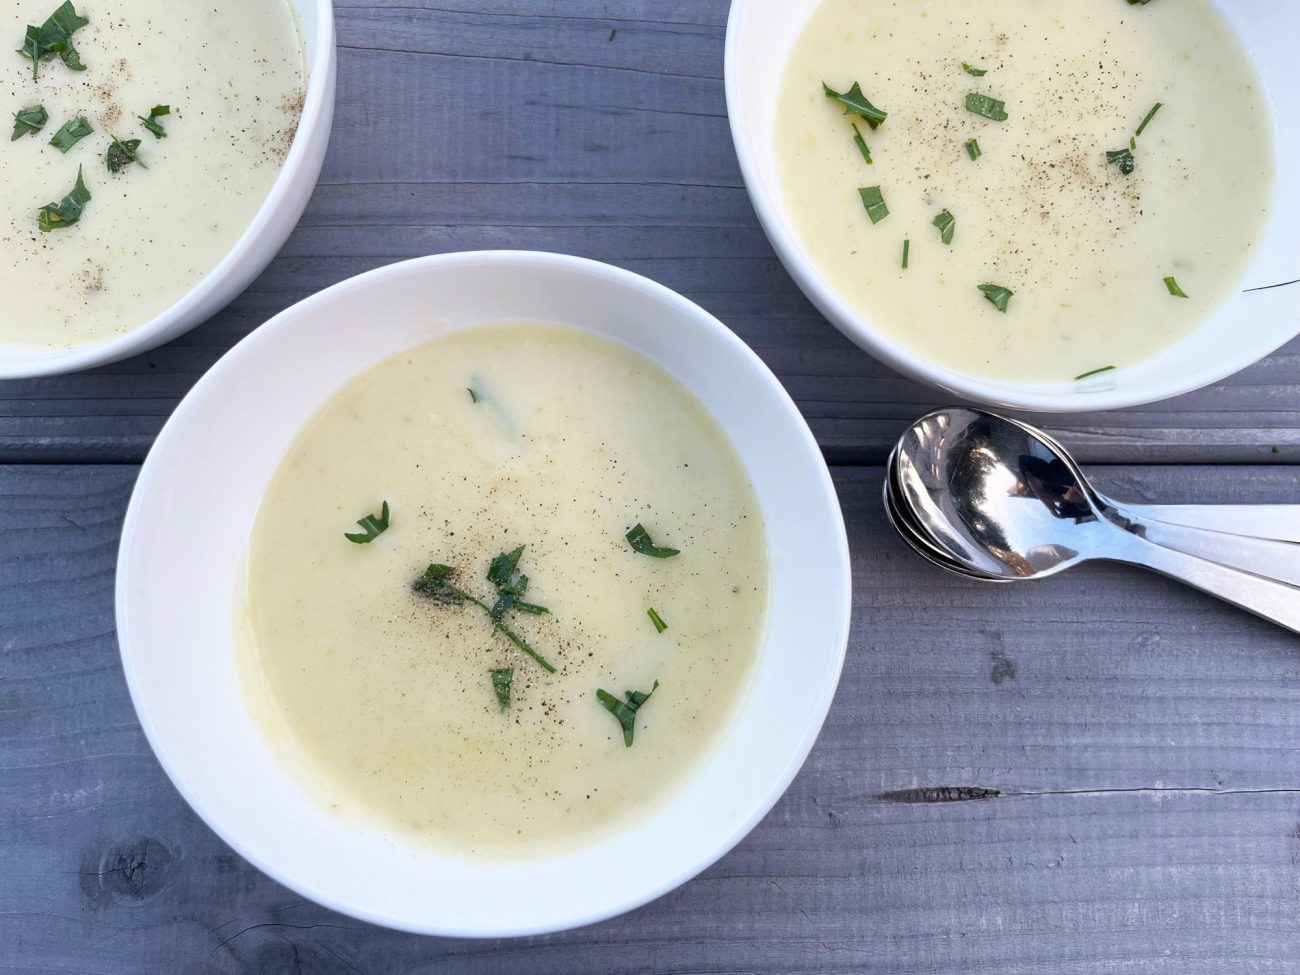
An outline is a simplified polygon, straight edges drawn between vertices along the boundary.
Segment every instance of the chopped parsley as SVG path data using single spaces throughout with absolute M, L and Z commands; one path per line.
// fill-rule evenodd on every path
M 1112 365 L 1102 367 L 1085 372 L 1075 377 L 1075 381 L 1079 381 L 1094 376 L 1111 371 L 1115 370 L 1116 366 Z
M 631 747 L 633 743 L 635 718 L 638 711 L 658 688 L 659 683 L 656 679 L 650 692 L 625 691 L 626 700 L 621 700 L 603 689 L 598 689 L 596 693 L 600 704 L 614 716 L 622 727 L 625 747 Z
M 42 105 L 36 105 L 22 110 L 14 114 L 14 126 L 11 141 L 16 141 L 25 135 L 33 135 L 40 131 L 46 124 L 48 120 L 48 113 Z
M 510 707 L 512 685 L 514 673 L 514 667 L 489 670 L 492 685 L 500 710 L 504 711 Z
M 534 615 L 548 614 L 549 610 L 539 605 L 521 600 L 528 587 L 529 579 L 527 575 L 517 571 L 517 566 L 525 548 L 524 544 L 507 553 L 501 553 L 491 561 L 486 578 L 496 587 L 498 598 L 489 611 L 494 621 L 498 622 L 512 609 Z
M 1163 280 L 1170 295 L 1183 298 L 1189 298 L 1189 296 L 1183 292 L 1173 276 L 1166 276 Z
M 939 230 L 942 243 L 946 245 L 950 245 L 954 237 L 955 229 L 955 218 L 946 208 L 932 220 L 932 224 Z
M 477 392 L 471 387 L 466 387 L 466 391 L 469 395 L 472 403 L 477 404 L 479 401 L 479 396 Z
M 67 153 L 77 142 L 93 133 L 93 128 L 90 122 L 83 116 L 78 116 L 64 124 L 52 137 L 49 144 L 63 153 Z
M 139 162 L 142 167 L 148 168 L 144 162 L 138 158 L 138 149 L 142 140 L 137 139 L 121 140 L 114 136 L 106 155 L 106 162 L 108 170 L 113 173 L 120 172 L 132 163 Z
M 658 633 L 662 633 L 667 629 L 667 625 L 653 607 L 648 609 L 647 613 L 655 628 Z
M 870 150 L 857 127 L 856 123 L 850 123 L 854 133 L 854 141 L 865 161 L 869 165 L 873 164 Z
M 147 130 L 159 139 L 167 137 L 167 133 L 161 124 L 156 121 L 158 118 L 172 114 L 170 105 L 156 105 L 151 110 L 148 116 L 137 116 Z
M 1135 167 L 1135 158 L 1129 148 L 1125 148 L 1120 150 L 1106 151 L 1107 164 L 1112 164 L 1117 166 L 1122 174 L 1128 175 L 1134 171 Z
M 1005 102 L 986 95 L 969 93 L 965 97 L 965 106 L 968 111 L 994 121 L 1005 121 L 1009 117 L 1005 110 Z
M 72 42 L 72 34 L 89 23 L 88 19 L 77 14 L 70 0 L 65 0 L 39 28 L 32 25 L 27 26 L 24 41 L 19 53 L 33 62 L 33 79 L 38 76 L 39 64 L 43 61 L 49 61 L 57 55 L 70 70 L 81 71 L 86 70 Z
M 847 93 L 836 92 L 823 82 L 823 88 L 825 96 L 836 101 L 845 107 L 844 115 L 857 115 L 864 119 L 870 128 L 874 130 L 887 119 L 887 113 L 873 105 L 862 92 L 859 84 L 855 81 Z
M 978 286 L 985 298 L 1001 312 L 1006 313 L 1009 301 L 1013 294 L 1011 290 L 999 285 L 991 284 L 983 284 Z
M 367 514 L 356 522 L 364 531 L 357 533 L 343 533 L 346 539 L 357 544 L 369 544 L 388 529 L 390 521 L 390 511 L 388 503 L 385 499 L 382 504 L 381 513 L 377 518 L 374 514 Z
M 973 161 L 979 158 L 983 154 L 976 139 L 972 138 L 965 143 L 965 147 L 971 160 Z
M 902 257 L 901 265 L 902 269 L 907 269 L 909 265 L 910 239 L 905 238 L 903 242 Z
M 976 67 L 962 61 L 961 65 L 963 70 L 970 75 L 977 77 L 981 77 L 987 74 L 987 70 Z
M 670 558 L 679 555 L 680 551 L 674 548 L 656 546 L 642 524 L 639 523 L 624 535 L 632 548 L 638 553 L 660 559 Z
M 79 167 L 77 179 L 73 189 L 58 203 L 51 203 L 41 208 L 38 214 L 38 224 L 40 231 L 45 232 L 66 228 L 78 222 L 83 212 L 85 204 L 91 200 L 92 196 L 84 184 L 81 167 Z
M 1163 107 L 1163 103 L 1157 102 L 1143 119 L 1135 133 L 1135 137 L 1140 137 L 1147 126 L 1152 120 L 1159 110 Z
M 889 210 L 883 199 L 880 186 L 858 188 L 858 190 L 863 204 L 873 225 L 878 223 L 889 215 Z

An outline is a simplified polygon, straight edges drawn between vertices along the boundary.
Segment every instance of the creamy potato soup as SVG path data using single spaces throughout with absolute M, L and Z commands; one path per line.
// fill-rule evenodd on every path
M 5 296 L 0 345 L 66 347 L 123 333 L 168 309 L 219 263 L 251 222 L 275 179 L 295 133 L 305 86 L 304 49 L 290 0 L 93 0 L 60 6 L 55 0 L 9 0 L 0 14 L 0 36 L 9 40 L 0 56 L 0 91 L 13 134 L 0 148 L 0 289 Z M 35 60 L 15 50 L 34 46 L 40 56 Z
M 1186 334 L 1230 294 L 1261 236 L 1273 179 L 1272 132 L 1255 73 L 1224 22 L 1207 0 L 1157 0 L 1138 6 L 1119 0 L 927 0 L 823 0 L 797 43 L 783 81 L 776 124 L 783 196 L 803 247 L 843 300 L 894 338 L 943 366 L 991 378 L 1032 381 L 1088 379 L 1146 358 Z
M 319 411 L 282 460 L 251 531 L 245 602 L 237 609 L 243 678 L 253 712 L 280 755 L 313 795 L 339 812 L 466 855 L 507 856 L 573 845 L 642 815 L 665 799 L 726 728 L 748 683 L 765 620 L 769 571 L 764 527 L 746 474 L 726 437 L 697 401 L 661 368 L 619 344 L 564 326 L 521 324 L 474 327 L 400 354 L 348 383 Z

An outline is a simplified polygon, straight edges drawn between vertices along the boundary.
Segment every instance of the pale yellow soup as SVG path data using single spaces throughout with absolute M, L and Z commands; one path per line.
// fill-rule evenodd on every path
M 28 24 L 40 27 L 60 0 L 9 0 L 0 14 L 0 37 L 11 41 L 0 54 L 0 96 L 6 127 L 0 139 L 0 291 L 6 296 L 0 320 L 0 346 L 70 347 L 124 333 L 151 320 L 177 302 L 219 264 L 251 222 L 273 184 L 296 131 L 305 88 L 304 47 L 290 0 L 84 0 L 74 8 L 91 22 L 72 36 L 85 70 L 73 72 L 57 58 L 41 62 L 35 79 L 31 62 L 16 53 Z M 90 198 L 77 224 L 48 232 L 38 230 L 38 210 L 72 192 L 80 167 Z M 38 105 L 45 107 L 49 119 L 40 132 L 10 141 L 11 114 Z M 113 138 L 140 141 L 137 164 L 109 173 L 105 156 Z M 95 130 L 64 154 L 49 143 L 57 130 L 82 115 Z M 138 120 L 159 105 L 170 105 L 171 114 L 159 119 L 167 135 L 158 139 Z
M 889 336 L 943 366 L 996 380 L 1053 381 L 1141 361 L 1187 334 L 1229 296 L 1258 245 L 1271 195 L 1274 157 L 1269 119 L 1253 68 L 1207 0 L 1159 0 L 1140 6 L 1117 0 L 823 0 L 794 48 L 781 89 L 776 134 L 782 193 L 801 244 L 837 294 Z M 822 82 L 843 93 L 857 81 L 868 100 L 889 115 L 876 131 L 823 94 Z M 1134 170 L 1127 175 L 1107 160 L 1107 150 L 1125 150 L 1144 117 L 1157 102 L 1163 103 L 1133 148 Z M 965 109 L 969 92 L 1004 101 L 1006 121 L 992 121 Z M 857 190 L 878 185 L 890 214 L 873 225 Z M 1014 292 L 1004 314 L 984 298 L 980 284 L 1000 285 Z M 932 221 L 945 209 L 955 218 L 952 243 L 945 245 Z M 855 122 L 873 158 L 868 165 L 852 136 Z M 972 160 L 965 144 L 973 138 L 982 154 Z M 1168 275 L 1189 298 L 1170 295 Z M 964 71 L 963 62 L 988 73 L 978 77 Z
M 282 460 L 251 530 L 245 602 L 238 607 L 242 673 L 255 718 L 307 791 L 345 816 L 467 856 L 510 856 L 559 848 L 591 839 L 647 813 L 666 799 L 725 731 L 748 684 L 765 622 L 769 568 L 764 528 L 751 485 L 734 449 L 698 401 L 657 365 L 619 344 L 561 325 L 476 326 L 397 355 L 341 388 L 309 423 Z M 457 586 L 490 604 L 496 592 L 485 576 L 494 555 L 526 545 L 518 569 L 530 578 L 525 598 L 551 610 L 548 616 L 512 612 L 503 621 L 558 670 L 549 674 L 494 629 L 481 608 L 439 604 L 412 591 L 412 583 L 431 562 L 455 566 Z M 636 713 L 632 747 L 596 692 L 648 691 L 660 685 Z M 371 543 L 355 545 L 343 536 L 388 501 L 390 526 Z M 635 552 L 624 536 L 637 523 L 679 556 L 660 559 Z M 514 668 L 509 708 L 501 710 L 488 670 Z M 650 609 L 667 625 L 658 633 Z

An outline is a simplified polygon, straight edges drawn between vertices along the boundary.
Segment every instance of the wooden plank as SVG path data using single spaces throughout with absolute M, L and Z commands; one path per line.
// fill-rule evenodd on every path
M 482 975 L 551 970 L 582 975 L 643 972 L 929 975 L 1205 975 L 1294 972 L 1300 934 L 1294 899 L 1300 848 L 1300 660 L 1295 637 L 1164 580 L 1119 568 L 1078 569 L 1050 582 L 997 587 L 950 577 L 917 560 L 891 535 L 879 508 L 880 471 L 854 467 L 834 472 L 851 533 L 856 618 L 844 678 L 826 730 L 794 786 L 754 833 L 700 878 L 631 915 L 575 932 L 513 941 L 468 942 L 397 935 L 318 908 L 259 874 L 231 852 L 184 806 L 155 763 L 134 718 L 120 672 L 112 630 L 113 567 L 120 522 L 136 468 L 105 465 L 0 467 L 0 806 L 0 973 L 21 973 L 459 973 Z M 1193 502 L 1286 500 L 1295 490 L 1291 468 L 1113 468 L 1100 471 L 1103 486 L 1122 496 Z
M 721 78 L 726 0 L 437 0 L 348 1 L 339 4 L 340 88 L 335 133 L 320 186 L 298 231 L 269 270 L 235 303 L 199 329 L 160 350 L 83 375 L 0 383 L 0 461 L 138 462 L 178 400 L 229 345 L 293 302 L 352 274 L 411 256 L 477 248 L 516 247 L 572 252 L 631 268 L 683 292 L 717 315 L 760 353 L 795 397 L 829 456 L 840 461 L 879 462 L 905 423 L 948 397 L 902 378 L 856 350 L 815 312 L 781 269 L 750 208 L 730 143 Z M 1168 403 L 1127 411 L 1050 419 L 1049 426 L 1086 459 L 1121 462 L 1269 463 L 1300 458 L 1300 341 L 1238 376 Z

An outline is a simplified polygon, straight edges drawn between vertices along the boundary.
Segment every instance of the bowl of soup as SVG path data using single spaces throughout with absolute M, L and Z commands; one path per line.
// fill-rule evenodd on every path
M 689 300 L 630 272 L 569 256 L 483 251 L 418 259 L 360 275 L 292 307 L 243 340 L 194 387 L 163 430 L 143 467 L 124 525 L 117 580 L 117 620 L 124 670 L 140 720 L 164 768 L 197 813 L 250 862 L 305 896 L 359 918 L 405 930 L 463 936 L 516 935 L 570 928 L 633 908 L 686 881 L 735 845 L 776 802 L 807 756 L 831 702 L 846 646 L 851 596 L 844 524 L 827 469 L 807 426 L 776 378 L 734 334 Z
M 204 321 L 239 294 L 269 263 L 298 222 L 319 176 L 330 132 L 335 94 L 335 39 L 331 0 L 218 0 L 195 7 L 156 0 L 22 0 L 0 13 L 0 32 L 12 36 L 0 65 L 0 88 L 13 128 L 0 150 L 0 286 L 9 297 L 0 328 L 0 379 L 55 374 L 112 362 L 157 346 Z
M 1239 3 L 1109 0 L 1093 4 L 855 0 L 735 0 L 727 28 L 726 91 L 734 141 L 750 197 L 777 253 L 801 289 L 845 335 L 890 367 L 963 397 L 1002 406 L 1053 411 L 1093 410 L 1151 402 L 1221 380 L 1281 346 L 1300 330 L 1300 255 L 1290 231 L 1300 216 L 1300 132 L 1275 123 L 1300 111 L 1300 67 L 1283 39 L 1300 30 L 1300 11 L 1255 0 Z

